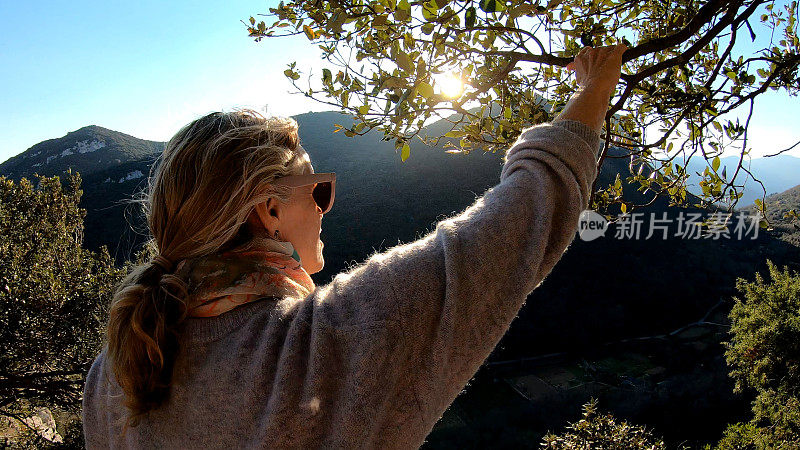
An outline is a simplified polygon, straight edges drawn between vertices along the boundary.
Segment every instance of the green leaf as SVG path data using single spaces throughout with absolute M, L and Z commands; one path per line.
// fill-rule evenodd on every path
M 370 109 L 369 105 L 364 105 L 358 108 L 360 109 L 358 110 L 360 114 L 364 115 L 368 113 Z
M 409 20 L 411 16 L 410 11 L 410 6 L 407 0 L 401 0 L 397 5 L 397 7 L 394 12 L 394 16 L 396 21 L 403 22 Z
M 332 80 L 332 74 L 330 70 L 326 68 L 323 68 L 322 73 L 323 71 L 323 83 L 330 83 Z
M 401 159 L 404 163 L 407 160 L 410 155 L 410 147 L 408 143 L 404 143 L 401 153 Z
M 715 170 L 713 171 L 717 171 L 720 165 L 720 160 L 718 156 L 716 156 L 712 161 L 712 168 Z
M 300 77 L 299 73 L 295 72 L 291 69 L 288 69 L 284 70 L 284 75 L 293 80 L 296 80 L 300 78 Z
M 471 28 L 475 26 L 476 20 L 476 11 L 475 7 L 470 7 L 466 10 L 465 19 L 465 24 L 466 28 Z
M 384 28 L 387 22 L 388 17 L 385 15 L 379 15 L 373 18 L 372 27 L 378 29 L 380 26 L 380 28 Z
M 479 5 L 480 9 L 487 13 L 498 12 L 505 10 L 504 0 L 480 0 Z
M 423 3 L 422 8 L 422 14 L 424 19 L 428 21 L 435 21 L 438 17 L 438 7 L 435 0 L 428 0 Z
M 417 85 L 417 89 L 420 94 L 426 99 L 430 98 L 433 94 L 433 89 L 431 85 L 426 82 L 422 81 Z
M 401 69 L 408 73 L 412 73 L 414 71 L 414 67 L 410 58 L 404 51 L 400 49 L 397 52 L 396 62 Z

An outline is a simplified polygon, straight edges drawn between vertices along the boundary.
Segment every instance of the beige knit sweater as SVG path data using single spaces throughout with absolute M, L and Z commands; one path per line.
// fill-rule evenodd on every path
M 576 234 L 580 212 L 586 208 L 600 147 L 598 133 L 579 121 L 565 120 L 526 128 L 506 154 L 499 182 L 459 215 L 443 220 L 424 238 L 377 253 L 302 299 L 264 300 L 246 304 L 214 318 L 189 318 L 181 328 L 182 350 L 175 364 L 170 400 L 121 439 L 119 422 L 125 418 L 121 392 L 105 362 L 105 350 L 97 357 L 88 374 L 83 397 L 83 424 L 87 448 L 190 448 L 213 449 L 265 448 L 420 448 L 431 429 L 499 342 L 529 295 L 551 271 Z

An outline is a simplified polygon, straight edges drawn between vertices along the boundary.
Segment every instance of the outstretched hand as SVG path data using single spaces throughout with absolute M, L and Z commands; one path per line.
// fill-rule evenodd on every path
M 567 70 L 574 70 L 579 87 L 590 89 L 596 89 L 613 94 L 620 79 L 623 53 L 629 48 L 623 43 L 612 46 L 598 47 L 584 47 L 567 66 Z

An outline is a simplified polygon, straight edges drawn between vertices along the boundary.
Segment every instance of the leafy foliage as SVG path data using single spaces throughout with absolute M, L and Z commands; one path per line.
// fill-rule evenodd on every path
M 759 428 L 751 423 L 743 423 L 739 422 L 728 426 L 724 433 L 723 437 L 717 445 L 717 448 L 721 450 L 733 450 L 757 448 L 755 443 L 758 435 Z M 706 446 L 706 449 L 710 449 L 712 446 Z
M 756 273 L 754 283 L 737 278 L 737 289 L 744 294 L 744 299 L 735 298 L 735 303 L 730 313 L 732 338 L 726 345 L 726 360 L 731 368 L 730 375 L 735 381 L 735 393 L 748 388 L 756 391 L 756 398 L 753 404 L 754 417 L 749 425 L 735 424 L 731 426 L 720 444 L 720 448 L 740 448 L 728 444 L 744 440 L 753 448 L 770 448 L 781 445 L 794 448 L 800 447 L 800 275 L 791 273 L 785 266 L 782 272 L 768 259 L 768 266 L 771 282 L 765 283 L 760 274 Z
M 54 406 L 66 411 L 79 412 L 84 377 L 100 348 L 113 289 L 125 271 L 116 267 L 104 246 L 98 253 L 82 248 L 84 210 L 77 208 L 81 195 L 79 174 L 69 171 L 66 189 L 57 176 L 50 178 L 40 176 L 36 187 L 25 177 L 17 183 L 0 176 L 0 345 L 4 350 L 0 358 L 0 415 L 14 418 L 29 410 L 22 404 Z
M 800 87 L 797 70 L 800 65 L 800 42 L 795 29 L 798 11 L 796 0 L 782 5 L 764 0 L 741 1 L 695 0 L 637 2 L 626 0 L 528 2 L 521 0 L 483 1 L 419 0 L 365 0 L 326 2 L 300 0 L 281 3 L 264 15 L 277 19 L 271 24 L 249 17 L 248 34 L 255 39 L 303 34 L 320 49 L 324 61 L 331 63 L 316 76 L 308 75 L 308 88 L 296 85 L 302 73 L 292 61 L 284 73 L 301 93 L 352 114 L 356 119 L 352 127 L 337 126 L 350 137 L 378 127 L 387 141 L 393 139 L 403 161 L 410 157 L 408 143 L 431 118 L 445 117 L 454 125 L 443 137 L 456 139 L 453 152 L 467 152 L 478 146 L 490 151 L 505 150 L 525 126 L 554 119 L 577 87 L 565 67 L 583 47 L 628 43 L 620 88 L 607 115 L 603 161 L 611 144 L 629 148 L 631 164 L 645 162 L 656 170 L 651 173 L 638 173 L 625 180 L 670 198 L 675 204 L 686 204 L 686 162 L 675 164 L 674 158 L 702 155 L 708 164 L 700 184 L 704 201 L 734 202 L 741 197 L 739 178 L 750 172 L 740 162 L 733 174 L 719 171 L 719 156 L 726 147 L 740 145 L 742 156 L 747 155 L 747 132 L 755 98 L 769 89 L 795 95 Z M 758 52 L 741 53 L 735 39 L 746 28 L 752 43 L 760 33 L 777 39 Z M 592 198 L 592 209 L 622 201 L 611 186 Z M 736 108 L 749 106 L 751 112 L 744 123 L 733 117 Z M 661 126 L 656 136 L 645 137 L 645 127 Z
M 582 419 L 567 426 L 568 431 L 561 435 L 547 434 L 541 448 L 562 450 L 573 449 L 613 449 L 628 450 L 641 449 L 656 450 L 665 448 L 663 441 L 653 436 L 651 432 L 640 426 L 629 424 L 625 421 L 620 421 L 611 415 L 598 412 L 597 405 L 597 400 L 593 398 L 587 403 L 583 405 Z

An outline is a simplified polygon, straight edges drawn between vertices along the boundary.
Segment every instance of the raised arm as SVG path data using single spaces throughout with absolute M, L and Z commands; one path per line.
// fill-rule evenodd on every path
M 371 257 L 363 264 L 334 278 L 332 282 L 317 289 L 311 298 L 315 306 L 314 319 L 336 334 L 336 339 L 343 348 L 355 353 L 341 355 L 368 364 L 381 364 L 382 370 L 363 366 L 364 373 L 380 379 L 381 386 L 398 390 L 381 395 L 413 396 L 417 405 L 407 410 L 407 420 L 420 421 L 433 425 L 489 355 L 507 330 L 528 296 L 550 272 L 576 234 L 579 216 L 587 204 L 590 186 L 596 175 L 596 162 L 599 138 L 596 132 L 581 122 L 564 120 L 551 124 L 542 124 L 526 129 L 508 152 L 499 184 L 489 190 L 461 214 L 438 223 L 436 229 L 418 241 L 395 247 Z
M 309 350 L 315 356 L 307 369 L 316 381 L 336 384 L 337 398 L 331 398 L 331 429 L 369 421 L 364 441 L 376 446 L 419 446 L 438 419 L 497 345 L 531 292 L 545 279 L 575 236 L 581 211 L 587 207 L 591 185 L 597 174 L 596 162 L 599 148 L 598 121 L 576 119 L 604 116 L 612 90 L 599 93 L 587 86 L 573 97 L 558 120 L 525 129 L 507 152 L 499 182 L 462 213 L 438 223 L 434 231 L 416 241 L 388 249 L 320 287 L 302 305 L 296 317 L 311 326 L 311 336 L 317 336 Z M 313 382 L 305 396 L 312 396 Z

